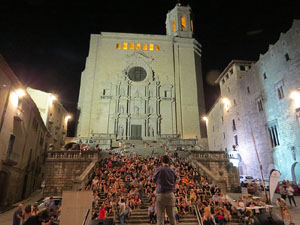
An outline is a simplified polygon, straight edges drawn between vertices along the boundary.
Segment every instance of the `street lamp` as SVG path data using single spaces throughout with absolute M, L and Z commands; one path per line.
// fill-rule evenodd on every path
M 67 115 L 65 118 L 65 122 L 67 123 L 69 119 L 73 118 L 70 116 L 72 115 Z
M 225 97 L 223 99 L 222 97 L 222 102 L 224 105 L 225 110 L 228 112 L 229 111 L 230 103 L 229 99 Z
M 208 122 L 208 118 L 205 116 L 203 116 L 202 118 L 207 124 Z

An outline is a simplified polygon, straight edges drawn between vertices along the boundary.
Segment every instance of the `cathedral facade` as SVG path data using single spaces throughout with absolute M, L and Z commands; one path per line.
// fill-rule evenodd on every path
M 193 27 L 190 7 L 178 5 L 167 14 L 166 25 L 167 35 L 154 35 L 123 33 L 111 33 L 91 34 L 90 47 L 85 69 L 82 73 L 78 107 L 80 111 L 79 122 L 77 130 L 77 138 L 89 138 L 96 135 L 103 137 L 109 137 L 113 139 L 135 139 L 152 140 L 165 137 L 196 138 L 200 140 L 205 137 L 205 125 L 200 120 L 205 111 L 201 64 L 201 46 L 193 37 Z

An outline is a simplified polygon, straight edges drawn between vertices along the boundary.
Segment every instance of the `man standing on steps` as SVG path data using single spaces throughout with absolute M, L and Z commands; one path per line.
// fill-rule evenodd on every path
M 157 183 L 156 194 L 156 203 L 155 205 L 157 217 L 157 223 L 158 225 L 162 225 L 164 224 L 164 220 L 165 212 L 166 210 L 171 225 L 176 225 L 175 218 L 174 208 L 175 204 L 175 197 L 174 195 L 176 179 L 176 175 L 175 171 L 170 168 L 169 169 L 169 164 L 170 160 L 168 156 L 166 155 L 165 155 L 161 157 L 162 166 L 156 169 L 156 170 L 153 177 L 153 182 Z

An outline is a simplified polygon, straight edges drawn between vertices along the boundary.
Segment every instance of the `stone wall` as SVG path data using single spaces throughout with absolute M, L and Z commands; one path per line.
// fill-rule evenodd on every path
M 46 162 L 45 181 L 46 187 L 45 185 L 43 196 L 52 196 L 57 195 L 61 196 L 63 191 L 67 191 L 74 190 L 74 183 L 78 183 L 79 180 L 85 180 L 80 178 L 81 176 L 91 164 L 95 164 L 98 159 L 98 151 L 93 151 L 83 152 L 80 156 L 80 151 L 52 151 L 48 153 L 48 158 Z M 86 175 L 90 175 L 87 172 Z
M 212 183 L 216 184 L 221 188 L 222 192 L 240 192 L 240 186 L 238 169 L 231 164 L 227 155 L 224 151 L 197 151 L 193 150 L 195 151 L 191 151 L 191 154 L 188 160 L 192 163 L 193 167 L 198 169 L 201 175 L 207 176 Z

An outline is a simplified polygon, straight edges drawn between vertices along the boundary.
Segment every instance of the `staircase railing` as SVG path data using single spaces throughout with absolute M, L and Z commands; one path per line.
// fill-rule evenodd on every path
M 87 210 L 87 211 L 84 219 L 82 225 L 86 225 L 87 223 L 88 218 L 90 211 L 90 209 Z
M 199 209 L 198 205 L 194 205 L 194 207 L 197 219 L 198 223 L 198 225 L 203 225 L 201 214 Z

